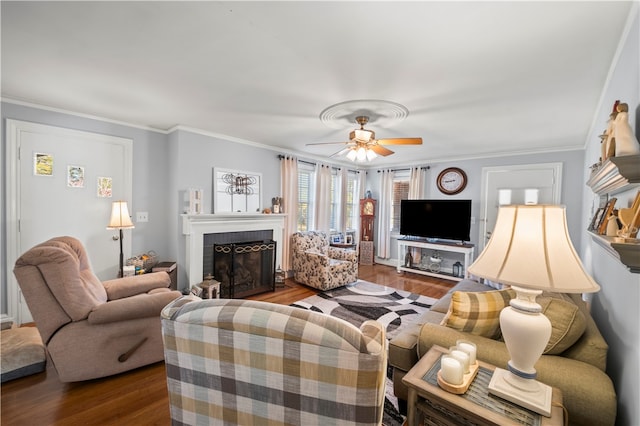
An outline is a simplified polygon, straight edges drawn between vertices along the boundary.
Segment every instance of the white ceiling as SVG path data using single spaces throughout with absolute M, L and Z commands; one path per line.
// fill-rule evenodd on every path
M 1 2 L 2 46 L 2 99 L 30 103 L 166 130 L 179 125 L 277 148 L 319 159 L 341 149 L 337 145 L 306 147 L 305 143 L 346 141 L 356 123 L 344 117 L 342 129 L 331 128 L 318 118 L 324 108 L 349 100 L 386 100 L 404 105 L 410 112 L 406 119 L 387 128 L 383 119 L 367 125 L 379 138 L 423 137 L 423 146 L 391 146 L 397 154 L 375 161 L 374 165 L 399 164 L 480 156 L 583 148 L 631 7 L 631 1 L 547 2 L 461 2 L 268 2 Z

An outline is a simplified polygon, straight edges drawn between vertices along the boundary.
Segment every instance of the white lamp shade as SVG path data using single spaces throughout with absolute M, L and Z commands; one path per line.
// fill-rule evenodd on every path
M 596 292 L 601 288 L 585 270 L 571 242 L 567 228 L 565 207 L 556 205 L 512 205 L 500 207 L 495 227 L 489 242 L 477 259 L 468 269 L 470 274 L 504 284 L 536 289 L 570 293 Z
M 372 149 L 368 148 L 366 151 L 366 157 L 368 161 L 370 161 L 374 160 L 377 156 L 377 154 Z
M 125 201 L 114 201 L 112 204 L 112 210 L 111 215 L 107 229 L 127 229 L 134 228 L 134 224 L 132 222 L 128 211 L 127 202 Z

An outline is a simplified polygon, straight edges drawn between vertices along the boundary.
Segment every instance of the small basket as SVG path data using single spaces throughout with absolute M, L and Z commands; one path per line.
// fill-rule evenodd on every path
M 158 257 L 155 251 L 149 251 L 149 252 L 127 259 L 126 264 L 135 266 L 143 269 L 148 272 L 158 263 Z

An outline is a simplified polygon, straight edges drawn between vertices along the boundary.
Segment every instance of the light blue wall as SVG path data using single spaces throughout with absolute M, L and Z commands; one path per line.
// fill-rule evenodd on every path
M 128 138 L 133 139 L 133 197 L 130 208 L 133 216 L 138 211 L 149 212 L 149 223 L 136 223 L 136 228 L 132 235 L 132 253 L 136 254 L 154 250 L 162 260 L 178 260 L 180 274 L 179 285 L 186 286 L 184 259 L 185 242 L 178 218 L 182 212 L 184 191 L 191 187 L 204 188 L 205 212 L 211 212 L 212 167 L 221 167 L 258 172 L 263 174 L 263 206 L 268 206 L 272 197 L 280 194 L 279 163 L 276 152 L 244 144 L 230 142 L 209 136 L 180 130 L 167 134 L 110 122 L 2 101 L 2 151 L 2 184 L 0 189 L 2 209 L 1 245 L 2 266 L 6 264 L 6 220 L 4 214 L 6 210 L 5 163 L 6 136 L 5 131 L 6 119 L 14 119 Z M 3 268 L 0 272 L 0 296 L 2 313 L 7 314 L 6 294 L 8 274 L 12 273 L 10 268 Z
M 581 251 L 581 256 L 592 275 L 601 287 L 601 291 L 593 296 L 592 311 L 594 317 L 609 345 L 607 372 L 614 382 L 618 398 L 617 425 L 640 425 L 640 331 L 640 274 L 632 274 L 610 254 L 597 244 L 583 231 L 584 236 Z M 613 66 L 610 79 L 603 93 L 601 106 L 594 119 L 596 123 L 588 136 L 583 172 L 585 182 L 589 176 L 589 166 L 597 162 L 600 155 L 600 134 L 606 129 L 607 121 L 615 100 L 628 103 L 630 123 L 636 134 L 640 136 L 640 53 L 640 8 L 637 3 L 632 10 L 628 27 L 627 38 L 623 39 L 618 57 Z M 597 198 L 588 187 L 584 190 L 582 230 L 587 229 L 588 221 Z M 615 194 L 617 208 L 629 207 L 638 188 Z
M 561 204 L 566 205 L 568 227 L 574 246 L 579 247 L 583 233 L 581 229 L 582 219 L 582 190 L 585 185 L 583 174 L 584 151 L 571 151 L 498 157 L 446 162 L 429 164 L 430 168 L 427 172 L 426 179 L 426 193 L 425 198 L 440 199 L 472 199 L 472 215 L 475 219 L 475 223 L 471 227 L 471 242 L 478 247 L 481 194 L 481 184 L 482 168 L 488 167 L 561 162 L 563 168 L 562 173 L 563 179 L 561 191 Z M 468 184 L 462 192 L 454 196 L 446 196 L 437 190 L 436 178 L 441 171 L 448 167 L 461 167 L 468 176 Z M 379 198 L 379 173 L 375 170 L 369 170 L 367 177 L 367 188 L 372 190 L 374 198 Z M 396 265 L 397 253 L 397 244 L 392 240 L 391 262 L 384 262 Z M 479 254 L 476 249 L 475 256 Z
M 176 254 L 179 266 L 179 282 L 186 286 L 187 280 L 185 264 L 185 248 L 186 240 L 181 231 L 181 223 L 178 219 L 182 212 L 184 194 L 190 188 L 203 188 L 203 212 L 212 213 L 212 203 L 213 167 L 219 167 L 235 170 L 249 171 L 262 174 L 263 181 L 262 188 L 263 199 L 262 204 L 263 208 L 271 205 L 271 198 L 280 195 L 280 162 L 275 151 L 245 144 L 231 142 L 215 137 L 182 130 L 178 130 L 171 135 L 171 166 L 174 175 L 173 188 L 178 199 L 178 203 L 171 206 L 172 218 L 177 221 L 170 227 L 179 231 L 176 235 L 178 244 Z
M 6 166 L 6 138 L 5 129 L 6 119 L 14 119 L 128 138 L 133 139 L 133 197 L 130 208 L 133 215 L 137 211 L 149 211 L 150 222 L 137 224 L 132 236 L 132 249 L 134 254 L 154 250 L 162 257 L 169 254 L 170 240 L 166 226 L 168 216 L 166 188 L 169 184 L 169 177 L 166 172 L 168 165 L 167 146 L 167 138 L 165 134 L 128 126 L 42 109 L 24 106 L 12 103 L 2 102 L 1 107 L 2 161 L 3 179 L 11 179 L 5 175 Z M 7 274 L 11 274 L 12 267 L 4 268 L 0 271 L 1 308 L 3 314 L 7 312 L 6 296 L 7 282 Z M 1 240 L 3 251 L 2 265 L 6 265 L 6 254 L 3 250 L 6 245 L 6 219 L 3 215 L 1 231 Z M 3 214 L 6 210 L 6 188 L 4 183 L 0 189 Z

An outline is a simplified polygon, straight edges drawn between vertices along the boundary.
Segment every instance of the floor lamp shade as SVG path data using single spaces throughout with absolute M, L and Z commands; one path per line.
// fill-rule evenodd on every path
M 551 387 L 535 381 L 536 373 L 534 365 L 542 354 L 551 334 L 551 322 L 541 313 L 542 309 L 535 299 L 543 290 L 554 292 L 573 293 L 596 292 L 600 287 L 585 270 L 571 242 L 566 222 L 566 212 L 564 206 L 552 205 L 509 205 L 500 207 L 497 220 L 491 238 L 483 251 L 468 269 L 469 274 L 510 286 L 516 291 L 516 298 L 512 299 L 509 307 L 502 310 L 500 317 L 501 331 L 511 359 L 508 363 L 508 370 L 496 369 L 489 385 L 489 392 L 546 416 L 551 416 Z
M 118 277 L 123 277 L 123 229 L 130 229 L 135 227 L 131 220 L 126 201 L 114 201 L 112 204 L 112 209 L 110 218 L 107 229 L 119 229 L 119 235 L 120 247 L 119 266 Z
M 134 228 L 134 225 L 131 220 L 128 209 L 127 202 L 125 201 L 114 201 L 112 204 L 112 209 L 110 219 L 108 224 L 107 229 L 127 229 Z

